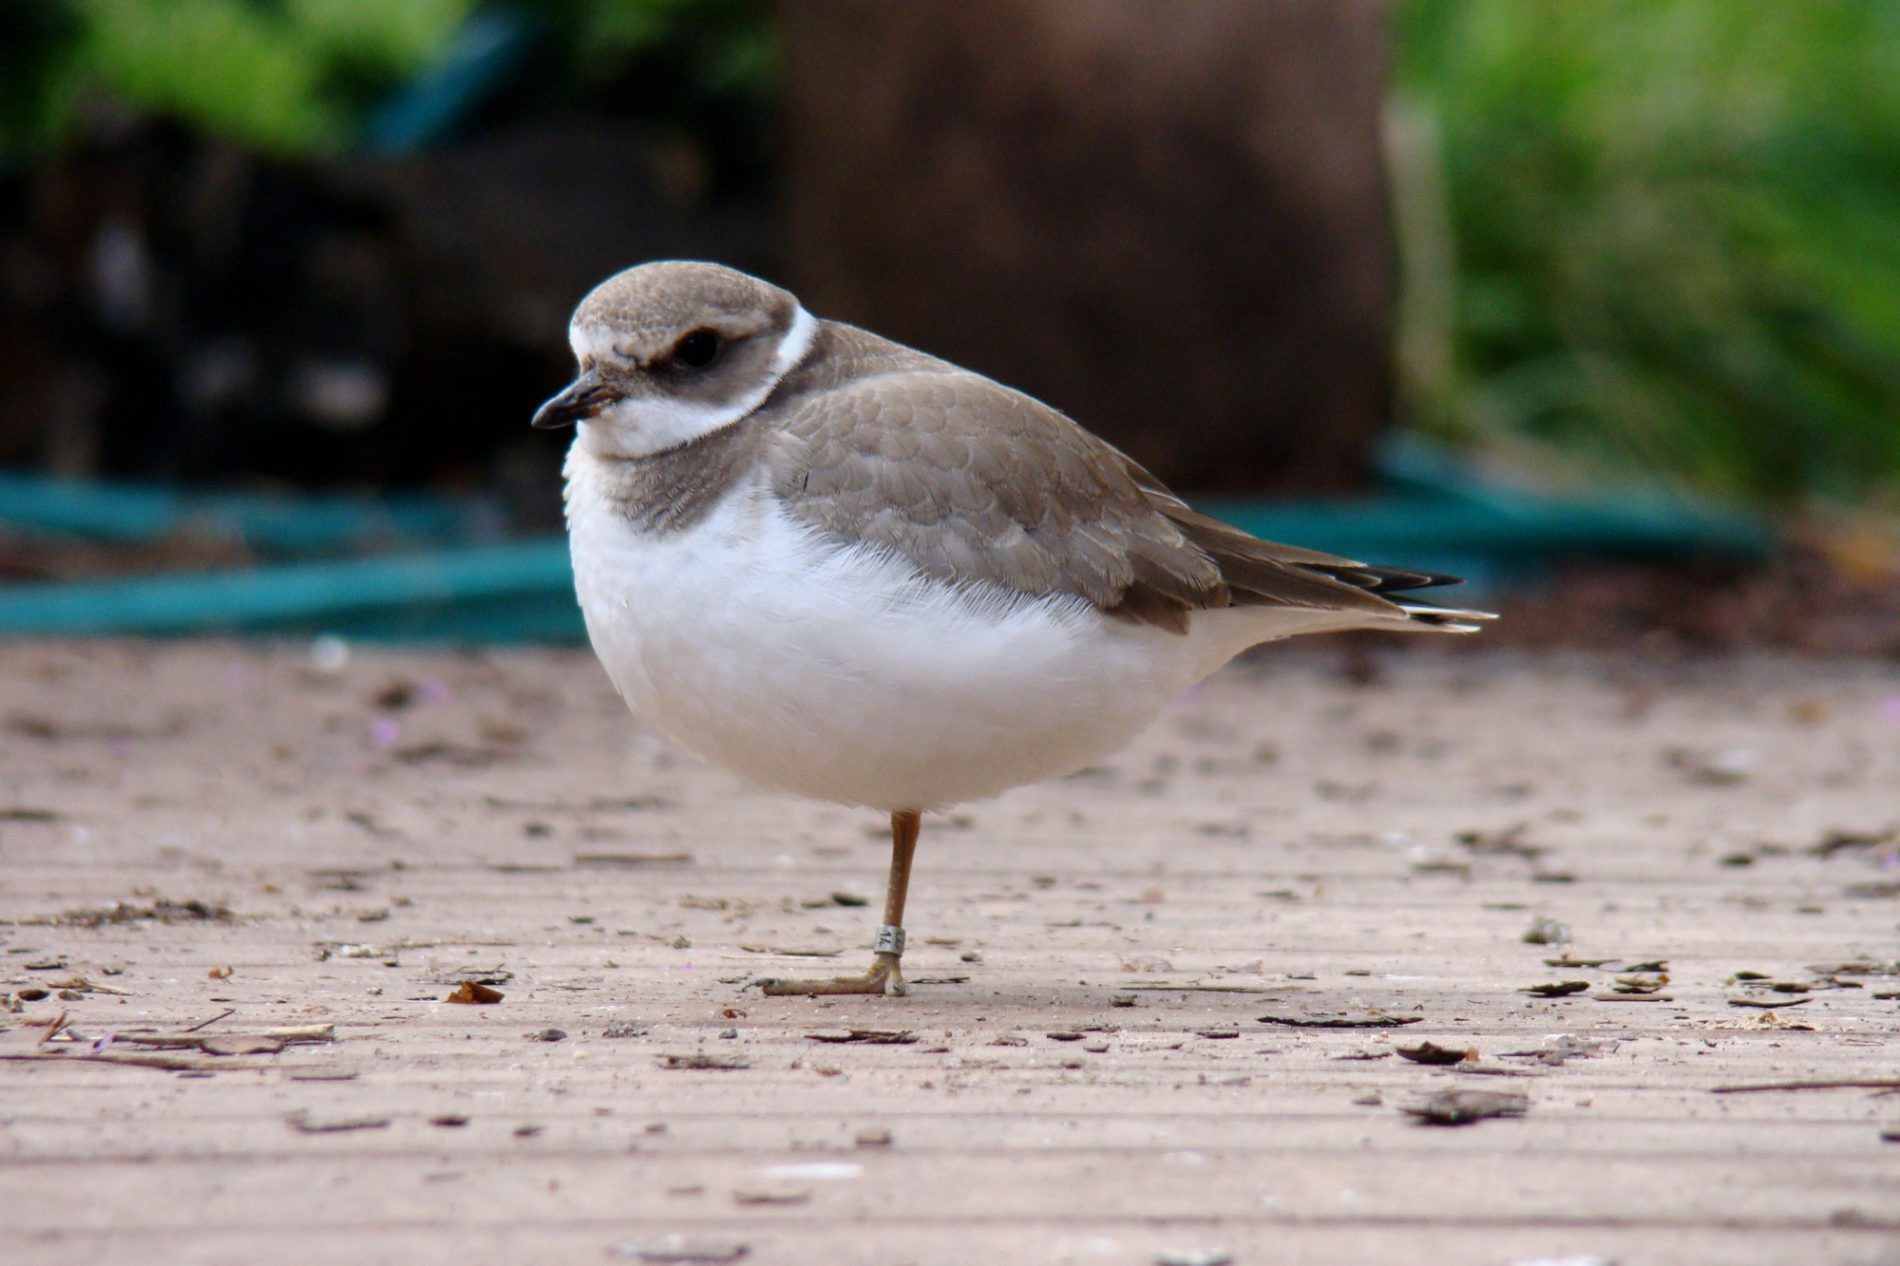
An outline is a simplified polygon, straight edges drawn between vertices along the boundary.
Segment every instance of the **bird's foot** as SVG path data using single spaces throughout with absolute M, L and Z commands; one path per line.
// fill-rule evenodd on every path
M 900 954 L 878 951 L 868 969 L 860 975 L 805 979 L 795 978 L 766 978 L 755 981 L 766 995 L 774 996 L 819 995 L 883 995 L 906 996 L 909 989 L 901 974 Z

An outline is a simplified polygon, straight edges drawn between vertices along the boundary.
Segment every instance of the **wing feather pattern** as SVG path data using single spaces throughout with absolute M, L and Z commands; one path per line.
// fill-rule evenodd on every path
M 1482 613 L 1448 611 L 1387 596 L 1456 579 L 1414 571 L 1370 567 L 1335 555 L 1263 541 L 1193 510 L 1125 455 L 1026 394 L 850 327 L 825 323 L 815 370 L 794 374 L 755 419 L 769 428 L 773 490 L 793 516 L 840 539 L 866 542 L 892 550 L 927 576 L 959 585 L 993 585 L 1028 595 L 1075 594 L 1111 616 L 1183 633 L 1193 612 L 1234 606 L 1280 606 L 1364 613 L 1368 623 L 1400 622 L 1464 632 Z

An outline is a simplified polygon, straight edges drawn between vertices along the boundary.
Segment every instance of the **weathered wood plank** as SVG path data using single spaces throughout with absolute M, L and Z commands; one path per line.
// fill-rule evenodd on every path
M 1578 1253 L 1629 1262 L 1880 1261 L 1900 1239 L 1898 1098 L 1867 1087 L 1714 1095 L 1717 1086 L 1900 1076 L 1893 878 L 1900 822 L 1900 675 L 1889 666 L 1764 660 L 1652 669 L 1609 661 L 1405 657 L 1370 688 L 1348 685 L 1319 653 L 1234 670 L 1201 690 L 1113 767 L 929 823 L 912 902 L 911 976 L 928 981 L 910 999 L 762 999 L 744 980 L 815 961 L 769 951 L 864 945 L 870 911 L 835 899 L 875 896 L 884 845 L 871 817 L 740 793 L 641 730 L 583 656 L 357 654 L 341 674 L 320 673 L 293 649 L 88 644 L 0 646 L 0 985 L 18 1006 L 0 1017 L 0 1190 L 11 1262 L 140 1255 L 168 1261 L 584 1261 L 672 1231 L 735 1237 L 760 1261 L 1149 1261 L 1169 1246 L 1223 1247 L 1241 1261 L 1501 1262 Z M 211 1035 L 333 1023 L 336 1041 L 228 1056 L 169 1049 L 191 1072 L 60 1059 L 110 1032 L 185 1030 Z M 1451 1086 L 1524 1092 L 1528 1115 L 1454 1130 L 1415 1126 L 1399 1109 Z M 1289 1029 L 1260 1016 L 1420 1015 L 1403 1028 Z M 1423 1067 L 1393 1053 L 1423 1041 L 1480 1054 L 1458 1068 Z M 906 1045 L 821 1044 L 807 1035 L 856 1028 L 909 1030 Z M 444 1003 L 462 978 L 494 982 L 495 1006 Z M 665 1055 L 736 1056 L 734 1071 L 670 1071 Z M 1558 1064 L 1525 1057 L 1562 1033 L 1586 1048 Z M 1524 942 L 1538 917 L 1567 925 L 1569 943 Z M 39 1042 L 59 1013 L 87 1043 Z M 1587 991 L 1543 999 L 1525 989 L 1566 979 Z

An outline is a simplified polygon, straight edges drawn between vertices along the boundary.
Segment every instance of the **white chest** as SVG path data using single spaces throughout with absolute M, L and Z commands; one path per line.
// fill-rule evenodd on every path
M 599 494 L 591 459 L 578 453 L 569 460 L 568 516 L 578 595 L 596 653 L 627 703 L 687 748 L 756 782 L 801 794 L 886 809 L 929 807 L 992 795 L 1010 787 L 1072 771 L 1108 754 L 1146 726 L 1173 695 L 1212 668 L 1196 641 L 1107 619 L 1079 600 L 975 595 L 925 580 L 899 559 L 868 548 L 838 546 L 798 526 L 757 486 L 739 487 L 690 528 L 666 534 L 637 533 Z

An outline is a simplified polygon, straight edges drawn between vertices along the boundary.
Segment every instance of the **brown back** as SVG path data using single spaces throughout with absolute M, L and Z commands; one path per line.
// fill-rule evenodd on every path
M 1400 578 L 1429 581 L 1415 573 L 1381 573 L 1336 556 L 1263 542 L 1193 511 L 1129 458 L 1048 406 L 995 382 L 850 326 L 826 321 L 808 359 L 744 425 L 764 428 L 772 489 L 793 516 L 840 539 L 887 547 L 932 578 L 959 584 L 989 583 L 1029 595 L 1077 595 L 1112 616 L 1184 633 L 1192 611 L 1240 605 L 1277 605 L 1398 615 L 1396 606 L 1373 592 Z

